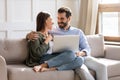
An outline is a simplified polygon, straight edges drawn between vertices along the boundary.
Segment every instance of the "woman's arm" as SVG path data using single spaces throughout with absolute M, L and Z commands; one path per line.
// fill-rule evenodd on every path
M 49 44 L 48 43 L 52 40 L 52 36 L 50 35 L 49 34 L 45 40 L 43 40 L 43 36 L 40 36 L 37 40 L 31 41 L 30 40 L 31 45 L 30 43 L 31 47 L 31 48 L 32 54 L 33 52 L 36 56 L 40 57 L 47 52 L 49 48 Z

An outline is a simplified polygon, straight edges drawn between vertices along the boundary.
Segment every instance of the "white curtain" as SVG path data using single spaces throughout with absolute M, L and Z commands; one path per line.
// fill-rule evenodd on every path
M 95 34 L 97 19 L 98 5 L 99 0 L 81 0 L 80 4 L 81 2 L 80 9 L 80 27 L 84 32 L 86 35 Z

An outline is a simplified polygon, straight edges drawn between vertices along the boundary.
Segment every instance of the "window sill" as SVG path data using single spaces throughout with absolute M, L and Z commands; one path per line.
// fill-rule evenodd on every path
M 103 42 L 106 44 L 104 45 L 115 45 L 120 46 L 120 42 L 116 42 L 108 41 Z

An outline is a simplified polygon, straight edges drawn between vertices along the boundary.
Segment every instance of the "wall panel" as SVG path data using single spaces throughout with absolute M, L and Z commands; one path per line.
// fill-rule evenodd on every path
M 0 23 L 1 23 L 5 22 L 5 18 L 6 14 L 5 9 L 6 11 L 5 5 L 6 7 L 5 3 L 5 0 L 0 0 Z
M 30 22 L 31 20 L 31 0 L 7 0 L 7 16 L 8 22 L 13 22 L 11 23 L 20 22 Z
M 3 39 L 7 37 L 7 32 L 5 31 L 1 31 L 0 29 L 0 39 Z

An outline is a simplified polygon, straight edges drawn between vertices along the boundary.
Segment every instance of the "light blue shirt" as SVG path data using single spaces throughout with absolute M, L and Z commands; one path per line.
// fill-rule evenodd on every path
M 80 39 L 79 44 L 80 42 L 79 47 L 80 52 L 81 51 L 85 51 L 86 53 L 86 55 L 90 55 L 90 52 L 91 50 L 85 35 L 84 34 L 82 30 L 71 26 L 68 30 L 65 30 L 58 27 L 55 27 L 51 30 L 53 31 L 49 31 L 51 34 L 56 35 L 80 35 Z

